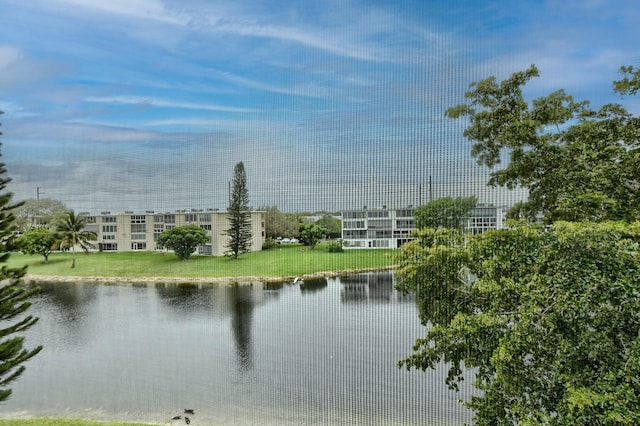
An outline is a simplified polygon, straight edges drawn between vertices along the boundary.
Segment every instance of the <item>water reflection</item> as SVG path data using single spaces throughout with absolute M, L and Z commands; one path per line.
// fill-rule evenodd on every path
M 44 306 L 51 306 L 50 310 L 56 314 L 52 322 L 40 326 L 48 329 L 62 327 L 67 331 L 63 335 L 65 344 L 74 345 L 81 345 L 87 337 L 87 333 L 90 333 L 86 320 L 97 297 L 97 290 L 95 286 L 88 286 L 78 283 L 70 283 L 58 287 L 48 286 L 40 286 L 40 292 L 33 300 L 34 306 L 33 311 L 37 310 Z
M 306 278 L 300 285 L 300 290 L 302 294 L 312 294 L 322 290 L 326 289 L 328 285 L 328 282 L 326 278 Z
M 252 366 L 252 353 L 251 338 L 253 310 L 254 306 L 253 297 L 253 288 L 249 286 L 243 286 L 235 285 L 228 288 L 227 295 L 232 316 L 231 324 L 237 356 L 236 359 L 239 364 L 240 370 L 244 371 L 249 370 Z
M 395 290 L 395 275 L 391 272 L 382 272 L 380 273 L 374 273 L 360 274 L 351 276 L 341 277 L 342 286 L 341 299 L 345 303 L 354 302 L 364 302 L 387 303 L 398 301 L 408 301 L 413 299 L 410 297 L 405 297 Z
M 41 319 L 27 334 L 27 345 L 44 344 L 44 350 L 28 363 L 26 372 L 13 386 L 13 395 L 8 404 L 0 405 L 0 416 L 88 417 L 103 420 L 117 419 L 165 424 L 178 407 L 193 407 L 197 413 L 194 424 L 317 425 L 321 424 L 458 425 L 470 419 L 457 400 L 466 396 L 448 391 L 444 384 L 445 370 L 424 373 L 399 370 L 396 362 L 409 354 L 416 338 L 424 336 L 424 328 L 419 323 L 416 306 L 394 290 L 394 274 L 385 273 L 306 281 L 298 284 L 286 283 L 263 285 L 192 285 L 162 284 L 137 287 L 71 284 L 44 284 L 31 312 Z

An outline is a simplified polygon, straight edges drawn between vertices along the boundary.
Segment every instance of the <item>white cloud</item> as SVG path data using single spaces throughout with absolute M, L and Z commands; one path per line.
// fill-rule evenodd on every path
M 158 0 L 110 0 L 106 1 L 102 0 L 56 0 L 57 2 L 105 13 L 127 17 L 145 19 L 159 21 L 165 23 L 179 25 L 183 25 L 188 22 L 188 18 L 179 14 L 167 10 L 162 2 Z
M 227 106 L 189 102 L 172 101 L 164 99 L 160 99 L 152 97 L 126 96 L 110 96 L 100 97 L 92 96 L 85 99 L 88 102 L 116 104 L 145 105 L 164 108 L 173 108 L 197 110 L 201 110 L 220 111 L 236 113 L 252 113 L 258 110 L 249 108 L 242 108 Z

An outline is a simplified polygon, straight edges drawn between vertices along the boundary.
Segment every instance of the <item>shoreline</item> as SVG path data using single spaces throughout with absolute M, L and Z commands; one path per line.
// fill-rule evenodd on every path
M 36 275 L 27 273 L 22 279 L 25 283 L 31 284 L 46 283 L 75 283 L 117 285 L 145 285 L 166 284 L 219 285 L 223 284 L 236 285 L 245 285 L 293 282 L 296 278 L 305 279 L 329 278 L 366 273 L 391 271 L 396 269 L 395 265 L 383 267 L 336 271 L 328 271 L 318 272 L 296 276 L 275 276 L 271 277 L 249 276 L 227 277 L 167 277 L 157 276 L 135 277 L 79 276 Z

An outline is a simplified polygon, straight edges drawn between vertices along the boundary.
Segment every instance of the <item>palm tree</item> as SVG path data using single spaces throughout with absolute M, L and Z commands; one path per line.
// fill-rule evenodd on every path
M 87 223 L 87 217 L 81 214 L 75 215 L 74 211 L 69 209 L 63 217 L 57 227 L 57 229 L 61 243 L 60 242 L 60 247 L 71 246 L 72 254 L 72 263 L 71 268 L 75 268 L 75 248 L 77 244 L 85 253 L 94 246 L 89 242 L 97 240 L 97 234 L 91 231 L 87 231 L 84 229 Z

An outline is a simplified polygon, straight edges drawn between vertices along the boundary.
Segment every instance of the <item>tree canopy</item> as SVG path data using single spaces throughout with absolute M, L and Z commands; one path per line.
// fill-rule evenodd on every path
M 466 367 L 475 374 L 474 385 L 480 392 L 465 404 L 474 411 L 477 425 L 604 425 L 640 423 L 640 286 L 640 145 L 640 121 L 618 104 L 607 104 L 595 110 L 585 101 L 576 101 L 562 89 L 527 103 L 521 88 L 539 73 L 534 66 L 499 83 L 492 77 L 471 85 L 466 103 L 447 110 L 449 118 L 467 117 L 470 122 L 464 133 L 474 144 L 471 151 L 480 164 L 495 168 L 488 184 L 512 188 L 518 186 L 529 189 L 528 201 L 515 205 L 508 216 L 526 220 L 512 223 L 509 229 L 495 230 L 472 236 L 447 228 L 418 230 L 415 240 L 403 246 L 398 261 L 399 291 L 416 294 L 421 322 L 429 327 L 424 338 L 416 340 L 413 354 L 399 363 L 408 368 L 428 369 L 445 362 L 449 365 L 447 384 L 456 389 Z M 635 94 L 640 88 L 640 73 L 632 67 L 623 67 L 624 79 L 613 84 L 620 94 Z M 542 215 L 547 227 L 530 224 Z M 502 153 L 509 153 L 509 162 L 500 168 Z
M 640 314 L 640 264 L 638 260 L 639 223 L 579 223 L 557 222 L 548 230 L 529 225 L 520 225 L 510 229 L 490 231 L 474 236 L 443 228 L 421 230 L 417 239 L 402 246 L 398 273 L 401 279 L 397 289 L 417 294 L 421 322 L 429 327 L 425 337 L 417 340 L 413 354 L 401 362 L 402 367 L 424 369 L 433 368 L 443 362 L 449 363 L 448 384 L 455 389 L 465 368 L 473 369 L 475 376 L 474 386 L 482 392 L 465 403 L 474 410 L 476 425 L 547 424 L 551 425 L 640 424 Z
M 156 243 L 161 247 L 165 247 L 174 251 L 177 257 L 182 260 L 187 260 L 199 245 L 205 244 L 210 241 L 205 230 L 194 224 L 175 227 L 164 231 L 158 236 Z
M 59 243 L 60 241 L 55 231 L 45 227 L 35 227 L 28 230 L 18 238 L 17 242 L 18 246 L 23 253 L 30 255 L 36 254 L 44 256 L 45 263 L 48 263 L 48 256 L 55 250 L 59 248 Z
M 425 228 L 437 228 L 441 227 L 461 230 L 465 228 L 469 217 L 477 202 L 476 197 L 457 198 L 445 197 L 430 202 L 425 205 L 417 207 L 414 211 L 414 219 L 416 228 L 420 229 Z
M 19 230 L 26 231 L 34 226 L 41 227 L 55 228 L 55 225 L 64 218 L 68 210 L 66 206 L 61 201 L 49 198 L 42 198 L 40 199 L 29 199 L 24 201 L 20 206 L 15 209 L 16 223 Z
M 333 238 L 340 238 L 342 229 L 341 228 L 341 220 L 328 213 L 324 213 L 320 219 L 315 222 L 326 230 L 326 237 Z
M 287 238 L 299 237 L 299 229 L 300 219 L 299 215 L 290 213 L 283 213 L 275 206 L 264 206 L 257 209 L 265 212 L 265 237 L 274 239 L 280 237 Z
M 300 225 L 300 241 L 304 244 L 302 245 L 310 246 L 312 250 L 316 247 L 317 243 L 325 236 L 327 231 L 324 227 L 317 223 L 304 223 Z
M 252 236 L 251 231 L 251 215 L 249 207 L 249 199 L 246 174 L 243 162 L 240 162 L 235 165 L 234 171 L 230 201 L 228 212 L 229 228 L 225 231 L 229 238 L 226 246 L 230 255 L 233 259 L 237 259 L 239 255 L 249 251 L 251 247 Z
M 72 252 L 72 261 L 71 268 L 75 268 L 76 258 L 75 246 L 79 246 L 86 254 L 93 246 L 92 242 L 97 240 L 97 235 L 95 232 L 84 230 L 87 223 L 87 217 L 81 213 L 76 215 L 73 210 L 69 210 L 58 223 L 56 229 L 61 248 L 70 248 Z
M 619 104 L 606 104 L 597 109 L 591 109 L 589 101 L 578 101 L 561 89 L 528 103 L 523 94 L 523 86 L 540 73 L 534 64 L 525 71 L 517 72 L 500 83 L 493 77 L 472 84 L 466 95 L 467 102 L 446 111 L 449 118 L 467 117 L 470 122 L 463 135 L 474 143 L 471 152 L 479 164 L 494 167 L 500 165 L 503 151 L 509 154 L 508 164 L 492 172 L 489 184 L 508 188 L 523 187 L 529 190 L 528 201 L 519 207 L 525 218 L 541 214 L 549 224 L 557 220 L 577 221 L 582 220 L 596 221 L 615 220 L 635 221 L 640 217 L 640 118 L 634 116 Z M 640 86 L 639 72 L 630 67 L 622 67 L 625 78 L 614 84 L 614 89 L 622 94 L 634 94 Z

